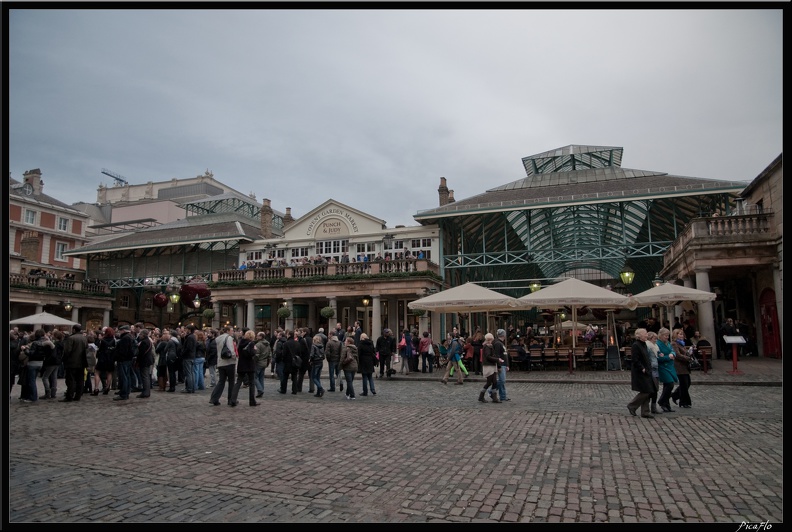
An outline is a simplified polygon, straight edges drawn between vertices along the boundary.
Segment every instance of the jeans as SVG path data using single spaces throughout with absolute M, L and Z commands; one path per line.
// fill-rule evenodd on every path
M 229 365 L 217 366 L 218 376 L 218 382 L 212 392 L 210 402 L 215 403 L 219 403 L 220 397 L 221 399 L 225 386 L 227 380 L 228 382 L 228 404 L 231 404 L 232 400 L 233 389 L 235 384 L 236 364 L 227 364 Z
M 131 388 L 132 360 L 128 360 L 126 361 L 121 361 L 117 362 L 118 381 L 119 391 L 120 391 L 119 396 L 123 399 L 128 399 L 130 394 Z
M 182 362 L 182 371 L 184 376 L 185 390 L 188 392 L 194 392 L 195 390 L 194 359 L 189 359 L 185 358 Z
M 347 390 L 346 395 L 349 397 L 354 398 L 355 396 L 353 385 L 355 371 L 343 370 L 345 379 L 347 383 Z
M 215 365 L 210 365 L 209 367 L 208 365 L 208 370 L 210 378 L 210 386 L 214 387 L 217 383 L 217 366 Z
M 432 373 L 433 369 L 434 355 L 430 355 L 427 353 L 421 353 L 422 361 L 422 367 L 421 371 L 425 373 L 428 366 L 428 373 Z
M 506 400 L 507 397 L 506 392 L 505 384 L 507 371 L 507 366 L 501 366 L 498 376 L 497 387 L 499 393 L 499 397 L 501 401 Z
M 320 379 L 323 366 L 323 362 L 319 361 L 318 363 L 314 363 L 311 367 L 311 380 L 314 385 L 317 394 L 323 390 Z
M 375 390 L 374 385 L 373 373 L 361 373 L 362 378 L 363 396 L 368 394 L 369 387 L 372 393 L 373 394 L 377 394 Z
M 29 363 L 26 369 L 28 396 L 24 398 L 34 402 L 38 400 L 37 382 L 39 370 L 42 368 L 39 361 L 39 365 L 34 365 L 35 363 Z
M 196 357 L 194 360 L 193 373 L 194 375 L 195 389 L 200 390 L 205 390 L 205 385 L 204 378 L 205 372 L 204 368 L 205 358 L 203 357 Z
M 329 387 L 330 391 L 335 391 L 335 387 L 336 377 L 338 373 L 339 369 L 338 367 L 338 363 L 334 362 L 328 362 L 329 377 L 330 385 Z
M 45 365 L 43 368 L 42 380 L 45 387 L 44 398 L 50 397 L 55 399 L 57 390 L 57 373 L 59 366 L 57 365 Z
M 253 380 L 254 381 L 256 390 L 260 393 L 264 393 L 264 385 L 265 373 L 267 366 L 263 366 L 257 365 L 256 368 Z
M 380 357 L 379 376 L 381 377 L 385 376 L 389 376 L 390 374 L 392 355 L 387 355 L 380 353 Z
M 136 388 L 142 388 L 142 377 L 141 372 L 139 367 L 136 367 L 133 363 L 132 368 L 130 375 L 130 379 L 131 387 Z

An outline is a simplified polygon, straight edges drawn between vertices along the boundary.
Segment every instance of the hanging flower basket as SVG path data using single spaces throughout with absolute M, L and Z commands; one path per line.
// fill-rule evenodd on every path
M 426 310 L 422 309 L 413 309 L 412 311 L 413 315 L 420 317 L 424 316 L 426 314 Z
M 277 314 L 279 318 L 284 319 L 289 318 L 291 315 L 291 310 L 287 307 L 281 307 L 277 309 Z
M 203 311 L 203 317 L 209 320 L 213 319 L 215 315 L 215 311 L 210 308 L 208 308 Z
M 321 316 L 328 319 L 333 318 L 335 315 L 335 310 L 334 308 L 330 306 L 325 306 L 327 307 L 323 307 L 320 311 Z

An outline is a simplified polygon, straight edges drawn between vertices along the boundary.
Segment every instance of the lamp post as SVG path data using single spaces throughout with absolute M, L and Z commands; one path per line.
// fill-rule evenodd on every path
M 541 285 L 538 281 L 534 281 L 529 284 L 529 288 L 532 293 L 536 292 L 541 289 Z
M 658 287 L 664 283 L 664 279 L 661 277 L 659 273 L 658 272 L 652 282 L 654 287 Z
M 64 309 L 67 311 L 71 311 L 73 307 L 72 303 L 68 300 L 67 300 L 64 305 Z

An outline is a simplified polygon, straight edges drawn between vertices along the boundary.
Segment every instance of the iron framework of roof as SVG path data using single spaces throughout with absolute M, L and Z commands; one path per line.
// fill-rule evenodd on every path
M 616 284 L 620 273 L 628 264 L 636 273 L 631 292 L 647 289 L 663 265 L 662 255 L 692 218 L 726 210 L 733 205 L 743 184 L 712 182 L 712 186 L 691 177 L 689 185 L 664 188 L 660 183 L 652 189 L 616 191 L 600 194 L 595 191 L 606 182 L 613 190 L 615 178 L 621 179 L 625 189 L 629 187 L 629 179 L 656 176 L 657 172 L 613 169 L 621 164 L 622 149 L 614 147 L 569 146 L 522 159 L 528 178 L 488 190 L 487 193 L 530 189 L 545 196 L 546 200 L 515 199 L 508 208 L 487 206 L 487 194 L 480 199 L 475 197 L 455 210 L 453 204 L 436 209 L 437 217 L 429 213 L 424 220 L 440 224 L 443 233 L 441 267 L 452 287 L 469 282 L 502 282 L 514 284 L 514 280 L 526 280 L 524 289 L 512 287 L 510 295 L 518 297 L 528 293 L 528 281 L 532 279 L 554 280 L 576 271 L 600 271 L 603 284 Z M 586 191 L 573 199 L 553 195 L 554 190 L 567 190 L 571 183 Z

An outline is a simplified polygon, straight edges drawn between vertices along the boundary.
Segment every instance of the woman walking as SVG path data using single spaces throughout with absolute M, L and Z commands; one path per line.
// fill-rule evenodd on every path
M 493 403 L 500 403 L 497 393 L 498 365 L 504 361 L 495 354 L 493 346 L 494 337 L 491 333 L 487 333 L 484 338 L 483 351 L 483 356 L 482 373 L 486 380 L 484 387 L 481 391 L 478 400 L 481 402 L 487 402 L 485 398 L 487 391 L 490 390 Z
M 354 334 L 345 338 L 345 345 L 342 350 L 341 361 L 341 365 L 347 385 L 347 390 L 345 395 L 348 399 L 355 400 L 355 394 L 353 386 L 354 376 L 358 368 L 358 351 L 354 341 Z
M 375 348 L 373 343 L 366 333 L 362 333 L 360 337 L 360 343 L 358 347 L 358 372 L 361 374 L 363 391 L 360 395 L 364 396 L 368 396 L 368 391 L 370 387 L 371 395 L 376 395 L 373 376 L 375 370 L 376 358 Z
M 311 381 L 314 385 L 315 389 L 315 397 L 321 397 L 324 395 L 325 391 L 321 384 L 320 378 L 323 367 L 323 363 L 325 356 L 323 338 L 318 334 L 313 336 L 311 349 L 309 357 L 310 365 L 310 375 Z

